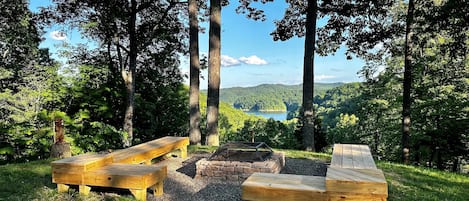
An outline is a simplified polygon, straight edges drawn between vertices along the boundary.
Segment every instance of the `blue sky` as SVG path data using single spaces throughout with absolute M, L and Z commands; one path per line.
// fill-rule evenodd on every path
M 221 78 L 221 88 L 240 86 L 242 87 L 253 86 L 266 83 L 293 84 L 302 84 L 304 38 L 293 38 L 285 42 L 280 41 L 274 42 L 270 34 L 275 28 L 274 21 L 282 18 L 286 5 L 284 1 L 279 1 L 265 5 L 261 5 L 266 12 L 267 20 L 263 22 L 250 20 L 243 16 L 235 13 L 235 9 L 238 5 L 238 1 L 232 1 L 230 5 L 222 9 L 222 57 Z M 324 83 L 339 82 L 349 82 L 362 81 L 357 73 L 365 63 L 361 60 L 356 58 L 347 61 L 342 48 L 335 55 L 324 57 L 315 56 L 315 81 Z M 84 40 L 76 30 L 66 30 L 66 38 L 59 40 L 61 36 L 54 31 L 59 30 L 64 31 L 63 27 L 55 26 L 50 28 L 44 36 L 45 40 L 40 46 L 51 48 L 51 52 L 55 54 L 58 45 L 65 41 L 75 44 L 79 42 L 94 46 L 92 42 Z M 201 24 L 207 27 L 206 33 L 199 36 L 200 54 L 208 54 L 208 24 Z M 182 56 L 180 69 L 183 73 L 188 74 L 189 68 L 188 56 Z M 46 5 L 51 1 L 31 0 L 30 7 L 34 10 L 37 6 Z M 207 88 L 207 73 L 205 69 L 202 73 L 201 89 Z M 324 21 L 318 21 L 318 26 L 324 25 Z

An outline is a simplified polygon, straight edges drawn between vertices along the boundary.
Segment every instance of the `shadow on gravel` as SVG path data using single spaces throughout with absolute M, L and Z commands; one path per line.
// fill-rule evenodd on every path
M 196 162 L 203 158 L 207 158 L 209 156 L 207 155 L 195 155 L 190 158 L 182 162 L 182 167 L 178 168 L 176 171 L 180 173 L 184 174 L 192 178 L 195 178 L 196 174 Z

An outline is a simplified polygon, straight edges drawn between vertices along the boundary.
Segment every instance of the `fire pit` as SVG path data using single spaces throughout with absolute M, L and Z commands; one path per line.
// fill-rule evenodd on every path
M 216 179 L 243 181 L 253 173 L 256 172 L 275 173 L 279 173 L 285 163 L 284 154 L 275 152 L 266 144 L 263 142 L 231 142 L 221 146 L 207 159 L 201 159 L 196 164 L 197 174 L 196 172 L 196 177 L 208 177 Z

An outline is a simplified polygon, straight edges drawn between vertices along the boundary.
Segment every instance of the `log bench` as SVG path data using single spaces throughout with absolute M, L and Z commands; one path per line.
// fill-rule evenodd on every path
M 159 139 L 137 145 L 132 147 L 107 154 L 85 154 L 59 160 L 52 162 L 52 182 L 57 183 L 58 191 L 61 192 L 67 191 L 70 185 L 78 185 L 80 194 L 88 194 L 92 186 L 111 187 L 129 189 L 137 200 L 146 200 L 146 196 L 147 188 L 150 188 L 156 196 L 163 194 L 163 182 L 167 175 L 167 171 L 166 166 L 157 166 L 149 165 L 152 159 L 166 154 L 174 150 L 179 149 L 182 157 L 187 157 L 187 146 L 189 143 L 188 137 L 164 137 Z
M 332 157 L 331 164 L 328 168 L 325 177 L 317 176 L 309 176 L 286 174 L 254 173 L 242 183 L 242 199 L 255 201 L 272 200 L 299 201 L 313 200 L 320 201 L 333 201 L 338 200 L 359 201 L 364 200 L 375 201 L 385 201 L 388 195 L 387 186 L 383 172 L 377 169 L 369 149 L 368 145 L 335 144 Z

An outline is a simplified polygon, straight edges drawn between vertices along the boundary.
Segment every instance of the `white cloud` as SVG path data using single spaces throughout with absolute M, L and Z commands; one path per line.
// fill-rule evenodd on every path
M 241 57 L 238 59 L 242 62 L 246 64 L 257 65 L 264 65 L 268 64 L 268 62 L 260 58 L 255 55 L 251 55 L 253 56 L 245 57 Z
M 319 75 L 314 77 L 314 81 L 322 81 L 324 80 L 336 78 L 336 76 L 330 75 Z
M 226 67 L 240 65 L 240 61 L 239 60 L 226 55 L 221 55 L 221 66 Z
M 67 37 L 65 33 L 60 31 L 54 31 L 50 33 L 50 37 L 55 40 L 65 40 Z
M 243 56 L 237 59 L 226 55 L 221 55 L 221 66 L 226 67 L 241 65 L 243 62 L 243 64 L 256 65 L 263 65 L 268 64 L 268 62 L 254 55 L 247 57 Z

